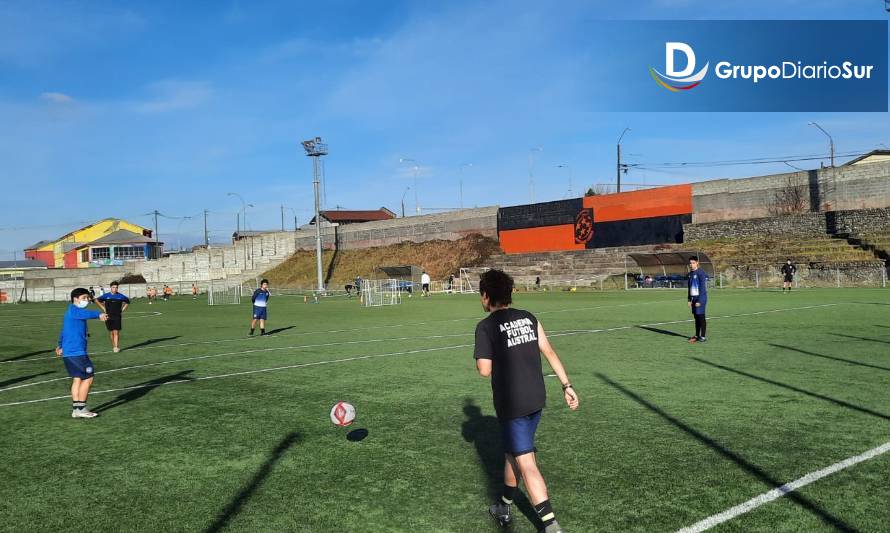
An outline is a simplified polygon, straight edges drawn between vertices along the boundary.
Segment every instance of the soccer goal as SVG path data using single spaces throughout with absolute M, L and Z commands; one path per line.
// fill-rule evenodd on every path
M 211 280 L 208 285 L 207 296 L 208 305 L 217 305 L 240 304 L 241 298 L 242 287 L 240 283 L 236 284 L 231 284 L 224 281 L 215 281 Z
M 474 293 L 478 291 L 478 280 L 474 283 L 471 277 L 470 269 L 464 268 L 459 268 L 459 277 L 455 281 L 455 292 L 464 293 Z
M 363 306 L 368 307 L 373 307 L 389 305 L 396 305 L 401 303 L 401 290 L 400 281 L 393 279 L 386 279 L 382 280 L 365 280 L 362 282 L 361 295 L 361 301 Z

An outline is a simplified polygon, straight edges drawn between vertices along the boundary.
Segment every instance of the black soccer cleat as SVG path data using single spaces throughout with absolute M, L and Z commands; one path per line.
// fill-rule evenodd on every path
M 512 522 L 512 505 L 499 501 L 489 507 L 489 512 L 499 525 L 503 527 L 509 526 Z

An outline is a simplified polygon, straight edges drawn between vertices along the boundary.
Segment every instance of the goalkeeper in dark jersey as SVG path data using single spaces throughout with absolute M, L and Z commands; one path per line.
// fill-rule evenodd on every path
M 254 334 L 257 321 L 259 321 L 260 327 L 260 334 L 265 336 L 265 325 L 267 318 L 267 306 L 271 295 L 268 289 L 269 282 L 266 278 L 261 281 L 260 287 L 255 290 L 252 296 L 253 312 L 250 330 L 250 335 Z
M 784 276 L 783 287 L 783 294 L 786 290 L 790 292 L 792 287 L 793 279 L 797 269 L 795 265 L 793 264 L 791 259 L 787 259 L 786 263 L 781 267 L 781 272 Z

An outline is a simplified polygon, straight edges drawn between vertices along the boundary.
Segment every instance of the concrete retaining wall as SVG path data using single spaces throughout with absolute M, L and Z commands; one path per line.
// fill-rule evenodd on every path
M 776 192 L 789 186 L 800 187 L 804 197 L 804 210 L 810 212 L 855 210 L 890 207 L 890 163 L 867 164 L 739 179 L 722 179 L 693 183 L 693 223 L 699 223 L 738 219 L 760 218 L 767 217 L 774 213 L 772 208 L 776 202 Z
M 838 234 L 860 234 L 890 231 L 890 208 L 877 209 L 834 211 L 822 213 L 812 213 L 774 217 L 754 218 L 702 223 L 695 223 L 684 225 L 684 237 L 687 242 L 731 238 L 779 237 L 815 237 Z

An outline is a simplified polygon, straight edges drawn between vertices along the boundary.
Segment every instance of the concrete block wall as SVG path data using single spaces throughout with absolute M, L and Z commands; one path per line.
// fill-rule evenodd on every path
M 890 207 L 890 163 L 877 163 L 771 175 L 739 179 L 721 179 L 693 183 L 693 223 L 700 223 L 739 219 L 762 218 L 771 216 L 770 207 L 774 204 L 776 192 L 789 185 L 800 186 L 805 194 L 805 209 L 811 212 L 828 211 L 842 211 Z

